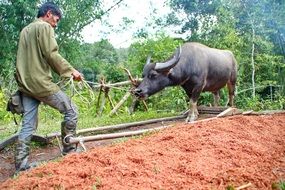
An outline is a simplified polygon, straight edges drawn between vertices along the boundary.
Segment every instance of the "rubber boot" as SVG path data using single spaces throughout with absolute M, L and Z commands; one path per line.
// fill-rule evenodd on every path
M 63 148 L 62 153 L 62 155 L 67 155 L 69 153 L 75 152 L 76 150 L 76 145 L 74 144 L 67 144 L 69 141 L 69 137 L 72 137 L 76 135 L 76 124 L 73 122 L 67 121 L 66 123 L 65 121 L 61 123 L 61 136 Z
M 19 141 L 17 144 L 16 150 L 15 153 L 15 166 L 16 170 L 15 174 L 20 173 L 18 172 L 26 170 L 30 169 L 30 166 L 28 162 L 29 155 L 30 149 L 30 142 L 28 141 Z

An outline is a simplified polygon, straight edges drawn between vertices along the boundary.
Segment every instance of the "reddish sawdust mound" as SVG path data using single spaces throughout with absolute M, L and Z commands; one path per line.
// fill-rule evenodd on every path
M 86 153 L 70 155 L 58 162 L 52 162 L 27 172 L 23 172 L 17 179 L 9 179 L 0 185 L 0 189 L 100 189 L 104 190 L 117 189 L 187 189 L 225 189 L 229 184 L 237 187 L 251 182 L 249 189 L 271 189 L 273 183 L 285 178 L 285 113 L 277 115 L 255 116 L 236 116 L 211 120 L 193 124 L 177 124 L 173 127 L 140 139 L 132 139 L 124 143 L 94 149 Z

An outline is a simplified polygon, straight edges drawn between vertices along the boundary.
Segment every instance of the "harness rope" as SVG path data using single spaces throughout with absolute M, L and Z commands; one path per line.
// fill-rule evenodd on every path
M 95 101 L 95 96 L 92 88 L 90 85 L 90 84 L 95 85 L 97 85 L 98 88 L 111 88 L 127 92 L 130 92 L 131 90 L 124 87 L 117 87 L 106 84 L 104 82 L 100 83 L 84 80 L 78 82 L 77 85 L 76 84 L 73 79 L 73 77 L 71 77 L 67 80 L 62 80 L 57 83 L 60 87 L 62 89 L 66 88 L 69 86 L 71 94 L 70 97 L 71 98 L 77 94 L 80 98 L 82 102 L 89 104 Z M 78 89 L 83 90 L 85 87 L 88 91 L 90 99 L 83 96 L 82 93 L 81 94 Z M 78 86 L 79 87 L 77 88 L 76 86 Z

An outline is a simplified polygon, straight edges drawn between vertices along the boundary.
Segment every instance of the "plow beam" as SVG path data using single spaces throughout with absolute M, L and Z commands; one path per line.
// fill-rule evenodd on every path
M 132 136 L 144 134 L 145 133 L 158 131 L 166 128 L 170 126 L 162 126 L 164 127 L 159 127 L 150 129 L 146 129 L 134 131 L 131 131 L 118 133 L 104 134 L 92 136 L 80 137 L 71 137 L 67 140 L 69 141 L 64 143 L 66 144 L 75 144 L 83 142 L 96 141 L 109 139 L 120 138 Z

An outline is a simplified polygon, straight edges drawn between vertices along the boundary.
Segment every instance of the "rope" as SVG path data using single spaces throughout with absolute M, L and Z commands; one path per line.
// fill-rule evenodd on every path
M 106 87 L 104 88 L 111 88 L 124 91 L 126 91 L 126 92 L 130 90 L 128 90 L 124 87 L 117 87 L 103 83 L 99 83 L 90 81 L 84 81 L 88 84 L 91 84 L 96 85 L 97 89 L 98 88 L 104 87 L 102 88 Z
M 80 98 L 82 102 L 89 104 L 95 101 L 95 96 L 91 86 L 89 84 L 96 85 L 99 87 L 107 88 L 111 88 L 127 92 L 128 92 L 132 91 L 130 89 L 126 89 L 126 87 L 117 87 L 103 83 L 100 83 L 84 80 L 77 82 L 77 86 L 73 79 L 73 77 L 71 77 L 69 78 L 61 81 L 57 83 L 60 87 L 62 89 L 69 87 L 70 89 L 71 94 L 70 97 L 71 98 L 76 95 L 78 95 Z M 80 92 L 79 93 L 78 86 L 80 90 L 87 89 L 89 94 L 89 98 L 84 97 Z
M 89 85 L 84 79 L 81 81 L 80 81 L 77 83 L 80 89 L 86 88 L 88 90 L 90 99 L 89 99 L 85 97 L 78 91 L 74 82 L 73 77 L 71 77 L 67 80 L 63 80 L 58 83 L 61 88 L 62 89 L 63 89 L 69 86 L 70 87 L 70 91 L 71 93 L 70 98 L 71 98 L 76 95 L 78 95 L 80 98 L 82 102 L 89 104 L 95 101 L 95 96 L 93 92 L 91 87 Z M 64 85 L 60 85 L 63 84 L 64 82 Z

